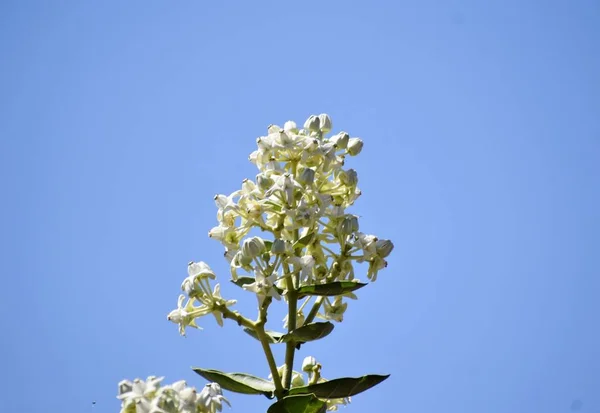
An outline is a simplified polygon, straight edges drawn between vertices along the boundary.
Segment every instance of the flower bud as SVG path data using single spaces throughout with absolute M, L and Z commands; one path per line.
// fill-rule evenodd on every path
M 349 215 L 343 218 L 340 226 L 340 230 L 341 234 L 346 235 L 350 235 L 358 231 L 359 230 L 359 226 L 358 219 L 356 216 Z
M 393 243 L 389 240 L 381 239 L 376 242 L 376 249 L 377 255 L 378 255 L 382 258 L 389 256 L 392 251 L 394 247 Z
M 248 179 L 244 179 L 242 183 L 242 191 L 244 194 L 248 194 L 256 190 L 256 186 L 255 183 Z
M 282 129 L 277 125 L 272 124 L 268 126 L 267 132 L 268 134 L 272 134 L 277 132 L 278 131 Z
M 226 228 L 222 226 L 216 226 L 211 229 L 208 234 L 210 238 L 220 241 L 222 241 L 225 237 L 227 228 Z
M 247 258 L 253 259 L 253 258 L 257 257 L 262 254 L 265 250 L 265 245 L 263 240 L 259 237 L 254 237 L 246 239 L 243 243 L 242 250 L 243 255 Z
M 347 147 L 347 151 L 349 155 L 354 156 L 358 155 L 362 150 L 363 146 L 363 141 L 359 138 L 351 138 L 348 143 Z
M 317 364 L 316 358 L 312 356 L 308 356 L 304 358 L 302 365 L 302 370 L 305 372 L 311 372 L 313 369 Z
M 228 201 L 228 200 L 227 196 L 220 194 L 218 194 L 214 196 L 214 200 L 217 207 L 217 208 L 222 209 L 227 205 Z
M 246 268 L 247 267 L 252 263 L 252 257 L 248 256 L 249 255 L 244 254 L 242 250 L 241 250 L 236 253 L 234 257 L 233 262 L 234 265 Z
M 325 133 L 329 132 L 332 128 L 332 124 L 331 119 L 327 114 L 320 114 L 318 118 L 319 118 L 320 124 L 320 130 L 324 133 Z
M 292 374 L 291 386 L 292 388 L 297 387 L 303 387 L 305 384 L 303 376 L 299 373 L 294 371 Z
M 257 184 L 261 191 L 266 191 L 270 189 L 273 185 L 274 184 L 274 180 L 273 179 L 262 174 L 258 174 L 256 177 Z
M 320 127 L 320 118 L 314 115 L 311 115 L 306 121 L 304 124 L 304 128 L 308 130 L 308 131 L 315 132 L 319 131 Z
M 313 169 L 309 168 L 304 168 L 306 169 L 303 169 L 298 178 L 298 182 L 302 184 L 303 185 L 310 185 L 314 182 L 315 172 Z
M 119 395 L 123 395 L 124 394 L 132 391 L 133 387 L 133 385 L 131 381 L 127 380 L 123 380 L 118 383 Z
M 329 141 L 335 145 L 337 149 L 346 149 L 349 141 L 349 134 L 345 132 L 341 132 L 336 135 L 330 138 Z
M 284 131 L 289 132 L 297 133 L 298 131 L 298 129 L 296 123 L 292 121 L 287 121 L 284 125 Z
M 339 173 L 339 179 L 342 184 L 348 186 L 356 186 L 358 182 L 358 177 L 356 172 L 354 169 L 350 169 L 346 171 L 342 170 Z
M 275 255 L 279 255 L 284 254 L 286 253 L 288 249 L 287 244 L 289 244 L 285 241 L 281 239 L 275 239 L 273 242 L 271 249 L 271 253 Z

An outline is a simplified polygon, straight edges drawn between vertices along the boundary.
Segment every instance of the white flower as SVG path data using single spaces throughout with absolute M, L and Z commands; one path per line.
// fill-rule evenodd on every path
M 319 127 L 322 132 L 325 133 L 329 132 L 332 128 L 332 124 L 331 119 L 327 114 L 320 114 L 318 118 L 319 118 Z
M 324 314 L 318 313 L 317 317 L 327 320 L 332 320 L 338 322 L 343 322 L 343 315 L 347 308 L 347 303 L 342 303 L 342 296 L 337 296 L 332 304 L 329 299 L 330 298 L 326 298 L 323 306 L 324 310 Z
M 208 383 L 197 396 L 197 401 L 202 410 L 210 413 L 221 412 L 222 410 L 222 402 L 228 403 L 227 405 L 231 406 L 228 400 L 223 396 L 221 388 L 218 383 Z
M 265 193 L 265 196 L 270 196 L 274 193 L 278 191 L 284 195 L 286 203 L 290 208 L 294 203 L 294 192 L 297 190 L 302 192 L 303 188 L 289 173 L 284 173 L 286 174 L 281 175 L 275 180 L 275 184 Z
M 312 356 L 308 356 L 304 358 L 302 365 L 302 370 L 305 372 L 312 372 L 313 369 L 317 364 L 316 358 Z
M 369 262 L 369 268 L 367 273 L 367 277 L 373 282 L 376 281 L 377 277 L 378 271 L 386 267 L 387 267 L 387 261 L 379 256 L 374 256 Z
M 187 387 L 179 391 L 179 413 L 196 413 L 197 401 L 197 392 L 195 388 L 191 387 Z
M 187 326 L 200 329 L 195 322 L 195 318 L 206 313 L 206 308 L 201 307 L 197 308 L 192 305 L 193 300 L 189 299 L 185 306 L 182 305 L 185 300 L 185 296 L 183 294 L 179 296 L 178 303 L 178 308 L 172 311 L 168 314 L 167 319 L 172 322 L 179 325 L 179 331 L 182 336 L 185 336 L 185 329 Z
M 277 277 L 276 273 L 271 274 L 270 276 L 266 277 L 261 270 L 257 268 L 255 271 L 255 282 L 248 284 L 244 284 L 242 288 L 248 291 L 254 292 L 257 296 L 259 302 L 259 306 L 262 306 L 264 300 L 267 296 L 280 300 L 281 297 L 274 284 Z
M 348 398 L 331 399 L 327 399 L 326 401 L 327 405 L 327 411 L 337 411 L 338 409 L 338 405 L 346 405 L 350 403 L 351 401 L 351 397 L 346 397 Z
M 363 250 L 364 255 L 362 259 L 357 262 L 361 262 L 366 260 L 370 260 L 373 257 L 377 255 L 376 244 L 377 240 L 378 240 L 376 236 L 372 235 L 367 235 L 363 233 L 356 234 L 357 238 L 356 245 L 359 248 Z
M 220 225 L 212 228 L 209 232 L 209 237 L 216 240 L 221 242 L 226 248 L 231 249 L 239 249 L 239 243 L 241 239 L 247 230 L 239 230 L 235 228 L 227 227 Z
M 129 411 L 130 406 L 135 405 L 136 411 L 148 412 L 149 413 L 152 407 L 150 401 L 155 395 L 160 386 L 160 382 L 165 378 L 163 377 L 149 376 L 146 381 L 140 379 L 136 379 L 132 382 L 128 381 L 121 381 L 119 384 L 119 394 L 117 397 L 122 403 L 122 412 Z
M 212 269 L 204 262 L 200 261 L 201 262 L 190 262 L 188 265 L 188 276 L 183 282 L 181 288 L 189 297 L 195 296 L 199 294 L 202 294 L 202 290 L 198 287 L 198 281 L 209 278 L 214 279 L 216 278 L 216 276 Z
M 223 321 L 222 314 L 218 307 L 219 306 L 223 305 L 227 307 L 234 305 L 238 301 L 234 300 L 226 300 L 221 297 L 220 292 L 220 284 L 217 283 L 214 288 L 212 295 L 205 295 L 197 299 L 203 303 L 204 314 L 212 313 L 220 327 L 224 326 L 223 325 Z
M 300 279 L 305 282 L 311 278 L 312 270 L 316 263 L 315 258 L 311 255 L 305 255 L 301 257 L 292 256 L 294 257 L 289 257 L 286 261 L 294 266 L 294 271 L 299 271 L 300 275 Z

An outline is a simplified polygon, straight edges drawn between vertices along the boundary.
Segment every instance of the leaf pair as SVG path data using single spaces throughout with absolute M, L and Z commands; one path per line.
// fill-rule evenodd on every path
M 293 341 L 297 344 L 300 344 L 320 339 L 325 337 L 333 331 L 334 325 L 330 322 L 318 322 L 305 325 L 286 334 L 274 331 L 265 331 L 266 334 L 271 344 L 280 343 L 285 343 Z M 253 337 L 258 340 L 258 337 L 253 329 L 249 328 L 245 328 L 244 331 Z
M 321 383 L 300 387 L 290 389 L 287 394 L 281 401 L 294 396 L 309 395 L 313 395 L 318 398 L 327 399 L 336 399 L 349 397 L 363 392 L 387 379 L 390 375 L 367 375 L 357 378 L 343 378 L 335 379 Z M 245 394 L 262 394 L 271 400 L 274 396 L 275 387 L 272 382 L 258 377 L 243 373 L 225 373 L 217 370 L 193 368 L 194 371 L 209 381 L 216 382 L 224 389 L 235 392 Z M 303 399 L 295 399 L 288 403 L 297 404 L 316 405 L 307 398 Z M 273 412 L 283 412 L 286 410 L 275 410 Z

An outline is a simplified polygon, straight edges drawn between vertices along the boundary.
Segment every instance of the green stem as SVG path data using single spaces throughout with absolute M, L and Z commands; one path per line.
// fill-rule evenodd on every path
M 254 323 L 252 323 L 252 328 L 255 332 L 262 346 L 273 380 L 275 387 L 275 394 L 278 400 L 284 395 L 284 389 L 281 382 L 281 378 L 279 375 L 276 363 L 271 349 L 269 340 L 266 334 L 265 329 L 267 309 L 271 299 L 268 298 L 269 302 L 265 301 L 259 310 L 258 320 Z
M 284 270 L 287 275 L 286 284 L 288 304 L 288 334 L 296 328 L 298 294 L 297 293 L 293 275 L 290 273 L 289 266 L 285 265 Z M 293 368 L 296 343 L 292 340 L 286 343 L 285 366 L 284 388 L 289 389 L 291 386 L 291 380 Z M 297 170 L 297 162 L 291 162 L 291 171 L 294 178 L 296 180 Z M 294 242 L 299 239 L 299 229 L 294 229 Z M 300 254 L 300 249 L 294 251 L 296 255 Z
M 240 313 L 231 311 L 223 304 L 216 307 L 221 313 L 225 319 L 231 319 L 237 321 L 238 325 L 253 329 L 255 328 L 255 323 L 249 319 L 245 317 L 243 317 Z
M 312 322 L 316 316 L 320 308 L 323 301 L 324 301 L 324 297 L 320 295 L 315 301 L 309 313 L 305 319 L 305 321 L 303 325 L 306 325 Z
M 288 334 L 296 328 L 297 305 L 298 295 L 294 287 L 293 277 L 291 274 L 287 277 L 286 282 L 288 305 Z M 289 389 L 291 385 L 291 380 L 294 360 L 294 356 L 296 343 L 292 340 L 286 343 L 285 366 L 286 364 L 284 383 L 284 387 Z M 285 269 L 289 271 L 287 265 Z

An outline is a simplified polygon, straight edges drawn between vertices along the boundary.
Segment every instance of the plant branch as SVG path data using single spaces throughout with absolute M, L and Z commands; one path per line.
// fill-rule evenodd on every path
M 221 313 L 225 319 L 231 319 L 237 322 L 238 325 L 253 329 L 254 329 L 255 325 L 256 324 L 249 319 L 241 315 L 240 313 L 231 311 L 223 304 L 216 307 Z
M 275 394 L 278 400 L 284 395 L 284 389 L 281 382 L 281 378 L 279 375 L 276 363 L 271 349 L 269 340 L 265 332 L 267 309 L 272 298 L 268 297 L 259 309 L 259 313 L 258 320 L 254 323 L 252 323 L 252 327 L 256 334 L 261 344 L 268 363 L 275 387 Z
M 312 322 L 316 316 L 318 312 L 325 297 L 321 296 L 316 298 L 316 300 L 307 316 L 303 325 L 306 325 Z

